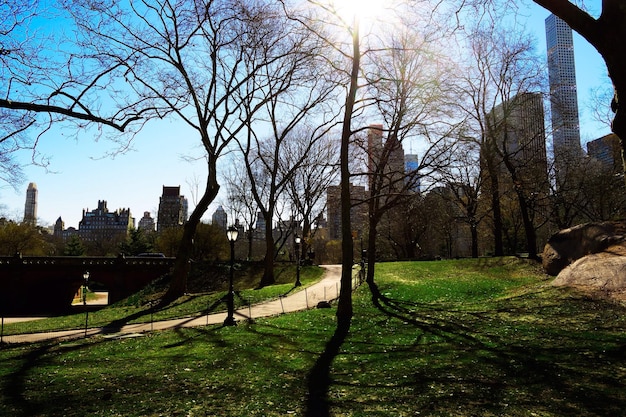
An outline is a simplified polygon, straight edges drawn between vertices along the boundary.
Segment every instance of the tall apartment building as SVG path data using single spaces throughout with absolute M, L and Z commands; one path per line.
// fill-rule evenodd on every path
M 61 217 L 59 217 L 56 221 L 54 226 L 53 233 L 54 236 L 60 238 L 65 239 L 66 237 L 63 233 L 65 229 L 65 224 Z
M 111 212 L 107 206 L 107 201 L 99 199 L 97 208 L 91 211 L 83 210 L 82 218 L 79 223 L 78 232 L 79 236 L 84 240 L 89 241 L 97 241 L 110 240 L 120 236 L 124 237 L 128 235 L 129 230 L 135 227 L 135 220 L 131 215 L 130 209 L 121 209 Z
M 155 230 L 155 222 L 148 211 L 145 211 L 143 217 L 139 220 L 138 225 L 138 229 L 141 230 L 148 232 L 154 232 Z
M 587 150 L 588 156 L 597 160 L 608 170 L 610 170 L 615 173 L 623 173 L 623 167 L 621 153 L 621 147 L 619 139 L 613 132 L 600 138 L 594 140 L 587 143 Z
M 37 222 L 37 198 L 38 192 L 37 188 L 36 183 L 32 182 L 28 185 L 26 196 L 23 222 L 32 226 L 36 226 Z
M 370 124 L 367 134 L 368 172 L 368 185 L 370 192 L 372 189 L 372 182 L 375 173 L 379 178 L 384 177 L 383 187 L 402 188 L 405 170 L 405 159 L 403 147 L 400 142 L 392 138 L 383 139 L 383 126 L 380 124 Z
M 187 221 L 188 209 L 188 202 L 186 198 L 180 194 L 180 186 L 163 186 L 162 196 L 160 198 L 157 221 L 157 231 L 160 232 L 171 227 L 180 227 Z
M 521 93 L 494 108 L 489 115 L 489 123 L 496 136 L 488 139 L 497 141 L 496 145 L 508 158 L 525 178 L 526 182 L 547 187 L 548 176 L 543 101 L 541 93 Z M 504 164 L 500 161 L 501 170 L 505 170 Z M 541 191 L 548 192 L 547 188 Z
M 255 236 L 260 239 L 263 239 L 265 235 L 267 225 L 264 217 L 263 216 L 261 211 L 258 211 L 257 213 L 255 229 Z
M 557 169 L 567 163 L 563 159 L 569 156 L 576 158 L 582 156 L 577 95 L 576 77 L 574 55 L 573 37 L 571 28 L 562 20 L 552 13 L 545 21 L 551 109 L 553 136 L 553 147 Z
M 366 199 L 368 194 L 364 186 L 357 186 L 350 184 L 351 206 L 351 221 L 352 229 L 356 234 L 363 233 L 367 224 L 367 209 Z M 327 192 L 327 199 L 328 235 L 330 239 L 341 239 L 341 188 L 338 184 L 334 186 L 329 186 Z
M 225 231 L 227 230 L 228 224 L 228 217 L 226 212 L 221 205 L 220 205 L 215 211 L 212 216 L 212 225 L 216 225 Z

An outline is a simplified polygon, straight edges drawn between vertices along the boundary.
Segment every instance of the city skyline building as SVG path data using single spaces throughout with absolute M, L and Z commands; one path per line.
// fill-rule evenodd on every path
M 157 219 L 157 231 L 160 232 L 171 227 L 181 227 L 186 223 L 188 211 L 188 203 L 186 198 L 180 194 L 180 186 L 163 186 L 162 195 L 160 198 Z
M 150 232 L 154 232 L 155 230 L 155 221 L 153 217 L 152 219 L 150 212 L 148 211 L 144 211 L 144 213 L 143 217 L 139 220 L 138 225 L 138 229 L 141 230 Z
M 417 154 L 404 154 L 404 168 L 407 175 L 406 181 L 411 182 L 408 186 L 407 190 L 415 193 L 419 193 L 421 184 L 419 178 L 413 178 L 418 176 L 419 164 L 419 158 Z
M 212 217 L 212 224 L 217 226 L 221 228 L 222 230 L 226 231 L 228 227 L 228 216 L 226 212 L 221 205 L 213 212 Z
M 495 107 L 488 116 L 488 121 L 496 135 L 487 139 L 495 142 L 500 154 L 495 157 L 502 159 L 500 155 L 506 157 L 515 167 L 522 179 L 533 186 L 542 188 L 542 192 L 548 193 L 548 173 L 543 100 L 542 93 L 520 93 Z M 504 173 L 505 167 L 502 160 L 497 163 Z M 504 184 L 501 180 L 501 186 L 508 188 L 508 184 Z
M 624 173 L 621 154 L 621 147 L 619 139 L 613 132 L 600 138 L 594 140 L 587 143 L 587 152 L 588 156 L 593 158 L 600 162 L 605 168 L 619 174 Z
M 371 192 L 373 186 L 372 182 L 375 177 L 381 177 L 385 180 L 381 187 L 402 188 L 399 182 L 405 176 L 405 159 L 404 150 L 401 143 L 396 138 L 384 138 L 383 124 L 371 124 L 367 132 L 368 188 Z
M 553 14 L 545 19 L 546 40 L 550 96 L 551 116 L 553 135 L 553 151 L 557 168 L 568 163 L 562 159 L 570 157 L 578 158 L 582 156 L 576 77 L 572 29 L 562 20 Z
M 38 191 L 36 183 L 30 182 L 27 188 L 26 194 L 23 223 L 33 226 L 37 226 L 37 201 Z
M 83 209 L 82 220 L 79 222 L 78 233 L 81 239 L 88 241 L 102 241 L 114 239 L 118 237 L 126 237 L 131 229 L 135 228 L 135 220 L 131 214 L 130 209 L 124 208 L 113 211 L 109 211 L 106 200 L 99 200 L 97 208 L 93 210 Z
M 367 131 L 367 159 L 368 163 L 367 166 L 368 190 L 372 190 L 373 173 L 376 171 L 383 145 L 383 124 L 371 124 Z
M 267 225 L 266 224 L 265 218 L 263 216 L 261 211 L 258 211 L 256 217 L 255 234 L 258 238 L 263 239 L 265 235 Z
M 368 193 L 364 186 L 359 186 L 350 184 L 351 208 L 350 212 L 351 220 L 351 225 L 354 233 L 360 234 L 364 233 L 367 225 L 367 212 L 368 210 L 366 202 Z M 327 217 L 328 235 L 330 239 L 341 239 L 341 189 L 340 185 L 330 185 L 327 190 Z

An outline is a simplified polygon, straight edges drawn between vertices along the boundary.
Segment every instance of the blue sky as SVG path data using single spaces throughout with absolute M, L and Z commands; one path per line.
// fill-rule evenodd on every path
M 181 186 L 181 193 L 189 199 L 190 209 L 194 206 L 190 184 L 198 177 L 203 188 L 206 174 L 204 161 L 189 162 L 182 157 L 201 155 L 197 134 L 184 126 L 176 125 L 166 121 L 158 121 L 147 125 L 136 137 L 130 151 L 112 158 L 105 155 L 115 147 L 105 140 L 94 141 L 87 135 L 82 135 L 79 142 L 65 137 L 63 131 L 55 131 L 45 137 L 38 151 L 52 158 L 48 173 L 44 168 L 33 166 L 24 167 L 25 182 L 19 186 L 17 192 L 7 185 L 0 188 L 0 214 L 13 219 L 22 220 L 27 186 L 30 181 L 38 185 L 38 217 L 40 225 L 52 225 L 59 216 L 63 218 L 66 227 L 77 227 L 83 210 L 96 208 L 98 200 L 107 200 L 109 209 L 130 208 L 132 214 L 138 221 L 147 210 L 155 217 L 163 185 L 172 186 Z M 608 84 L 606 67 L 598 53 L 583 39 L 574 33 L 575 53 L 579 103 L 581 119 L 581 136 L 583 143 L 609 133 L 609 128 L 592 120 L 588 102 L 590 89 Z M 527 30 L 536 36 L 538 53 L 545 55 L 545 39 L 544 20 L 550 13 L 532 4 L 528 12 Z M 219 197 L 205 215 L 206 221 L 221 202 Z M 30 159 L 30 153 L 25 152 L 19 155 L 19 159 L 26 164 Z

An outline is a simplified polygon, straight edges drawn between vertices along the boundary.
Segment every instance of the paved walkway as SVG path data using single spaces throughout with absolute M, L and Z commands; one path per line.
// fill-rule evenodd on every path
M 235 320 L 245 320 L 271 316 L 313 308 L 321 301 L 329 301 L 337 299 L 340 287 L 341 265 L 322 265 L 326 272 L 320 281 L 310 286 L 301 289 L 279 299 L 255 305 L 243 307 L 235 311 Z M 110 333 L 106 328 L 87 328 L 86 336 L 92 336 L 101 334 L 107 337 L 118 338 L 135 336 L 144 332 L 189 327 L 197 327 L 209 325 L 222 324 L 227 316 L 226 311 L 197 317 L 159 321 L 151 323 L 131 324 L 125 325 L 114 333 Z M 64 340 L 85 337 L 85 330 L 74 330 L 3 336 L 3 343 L 22 343 L 37 342 L 49 340 Z

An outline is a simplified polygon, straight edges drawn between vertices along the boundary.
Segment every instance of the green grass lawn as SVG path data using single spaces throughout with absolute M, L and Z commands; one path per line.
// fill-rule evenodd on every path
M 500 259 L 378 264 L 376 277 L 382 296 L 375 307 L 367 286 L 360 287 L 354 294 L 354 316 L 351 331 L 333 361 L 328 397 L 332 416 L 618 416 L 626 414 L 626 309 L 618 304 L 594 299 L 573 291 L 552 287 L 536 266 L 517 259 Z M 142 337 L 121 339 L 93 338 L 71 342 L 1 347 L 0 353 L 0 416 L 304 416 L 307 397 L 307 375 L 335 330 L 334 309 L 321 309 L 279 316 L 227 328 L 216 326 L 151 333 Z

